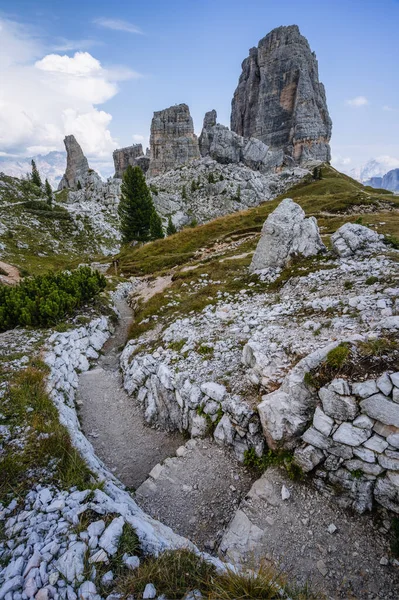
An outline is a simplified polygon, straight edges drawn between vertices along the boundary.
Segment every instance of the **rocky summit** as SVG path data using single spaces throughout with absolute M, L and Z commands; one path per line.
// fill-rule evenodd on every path
M 73 135 L 69 135 L 65 137 L 64 142 L 67 154 L 67 164 L 65 173 L 60 182 L 58 187 L 59 191 L 65 188 L 70 189 L 77 189 L 78 184 L 82 185 L 83 181 L 89 170 L 89 164 L 79 144 Z
M 151 125 L 150 148 L 150 162 L 148 174 L 151 177 L 161 174 L 191 161 L 200 157 L 198 141 L 197 137 L 194 133 L 193 121 L 189 111 L 189 107 L 185 104 L 179 104 L 154 113 Z
M 318 77 L 318 65 L 315 54 L 311 51 L 308 41 L 300 33 L 298 26 L 294 25 L 286 27 L 278 27 L 261 39 L 257 47 L 252 48 L 242 64 L 242 72 L 232 101 L 231 130 L 242 136 L 257 138 L 269 146 L 274 151 L 282 151 L 285 156 L 284 161 L 292 160 L 298 163 L 303 163 L 311 159 L 326 161 L 330 160 L 330 148 L 329 144 L 332 126 L 328 111 L 324 87 Z

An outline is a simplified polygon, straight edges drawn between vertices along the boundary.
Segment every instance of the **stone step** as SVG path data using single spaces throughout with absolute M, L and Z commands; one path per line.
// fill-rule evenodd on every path
M 170 527 L 176 532 L 183 534 L 203 549 L 213 551 L 217 546 L 223 532 L 252 483 L 252 474 L 224 447 L 220 447 L 209 439 L 192 440 L 177 449 L 175 457 L 166 459 L 162 464 L 158 464 L 152 469 L 148 478 L 136 491 L 135 499 L 141 508 Z

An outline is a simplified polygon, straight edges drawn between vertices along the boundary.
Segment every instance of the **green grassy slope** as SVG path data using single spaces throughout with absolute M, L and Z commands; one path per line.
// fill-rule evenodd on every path
M 322 170 L 322 180 L 310 180 L 296 185 L 283 195 L 270 202 L 266 202 L 255 208 L 225 216 L 195 228 L 187 228 L 172 236 L 138 248 L 124 247 L 119 255 L 120 271 L 125 275 L 151 274 L 186 262 L 194 258 L 195 252 L 220 240 L 253 231 L 259 231 L 267 217 L 284 197 L 290 197 L 300 204 L 308 216 L 314 215 L 318 220 L 323 233 L 330 234 L 346 221 L 354 222 L 360 217 L 364 225 L 378 225 L 378 232 L 399 237 L 399 198 L 387 192 L 367 188 L 358 182 L 326 165 Z M 385 221 L 384 225 L 378 224 Z
M 109 246 L 114 249 L 116 245 L 113 239 L 107 239 L 94 230 L 92 219 L 85 215 L 72 215 L 61 202 L 66 199 L 56 194 L 53 206 L 49 207 L 40 191 L 28 181 L 0 174 L 0 251 L 2 260 L 18 267 L 23 275 L 44 273 L 49 270 L 58 270 L 64 268 L 72 268 L 83 262 L 89 262 L 98 258 L 103 248 Z M 110 223 L 116 226 L 116 217 L 106 216 Z

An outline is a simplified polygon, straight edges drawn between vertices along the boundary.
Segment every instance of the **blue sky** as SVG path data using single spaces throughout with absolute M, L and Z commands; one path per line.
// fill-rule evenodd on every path
M 338 165 L 349 169 L 372 157 L 387 155 L 399 161 L 399 80 L 398 75 L 399 37 L 397 33 L 399 18 L 399 0 L 336 0 L 332 1 L 286 0 L 282 3 L 266 0 L 199 0 L 101 1 L 53 1 L 2 0 L 0 4 L 1 50 L 6 56 L 6 73 L 0 73 L 6 86 L 5 100 L 0 94 L 0 104 L 7 104 L 0 127 L 0 153 L 13 154 L 59 149 L 67 127 L 82 138 L 82 143 L 89 155 L 107 157 L 114 147 L 147 140 L 153 111 L 184 101 L 190 106 L 196 130 L 200 131 L 204 112 L 216 107 L 219 122 L 229 125 L 231 99 L 238 80 L 242 60 L 247 56 L 249 48 L 276 26 L 297 23 L 318 57 L 320 80 L 325 84 L 329 109 L 333 122 L 332 151 Z M 87 53 L 76 60 L 75 52 Z

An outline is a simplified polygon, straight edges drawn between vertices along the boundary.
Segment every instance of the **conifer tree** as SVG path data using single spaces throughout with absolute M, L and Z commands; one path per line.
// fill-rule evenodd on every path
M 32 159 L 31 164 L 32 167 L 31 180 L 33 184 L 40 188 L 42 184 L 39 172 L 36 165 L 35 161 Z
M 49 183 L 47 178 L 46 177 L 45 184 L 45 191 L 47 198 L 47 203 L 51 206 L 53 198 L 53 192 L 50 184 Z
M 121 199 L 118 208 L 118 212 L 120 219 L 120 227 L 123 243 L 134 241 L 146 242 L 150 237 L 150 223 L 154 210 L 151 194 L 146 184 L 145 178 L 141 168 L 137 166 L 133 167 L 129 165 L 123 175 L 123 181 L 121 191 Z
M 168 236 L 176 233 L 177 232 L 176 227 L 173 222 L 171 218 L 171 216 L 169 216 L 168 221 L 167 230 L 167 234 Z
M 160 217 L 154 207 L 150 220 L 150 239 L 153 240 L 164 238 L 164 233 L 162 223 L 162 221 Z
M 80 180 L 78 180 L 77 185 L 77 190 L 81 190 L 82 188 L 82 186 Z

